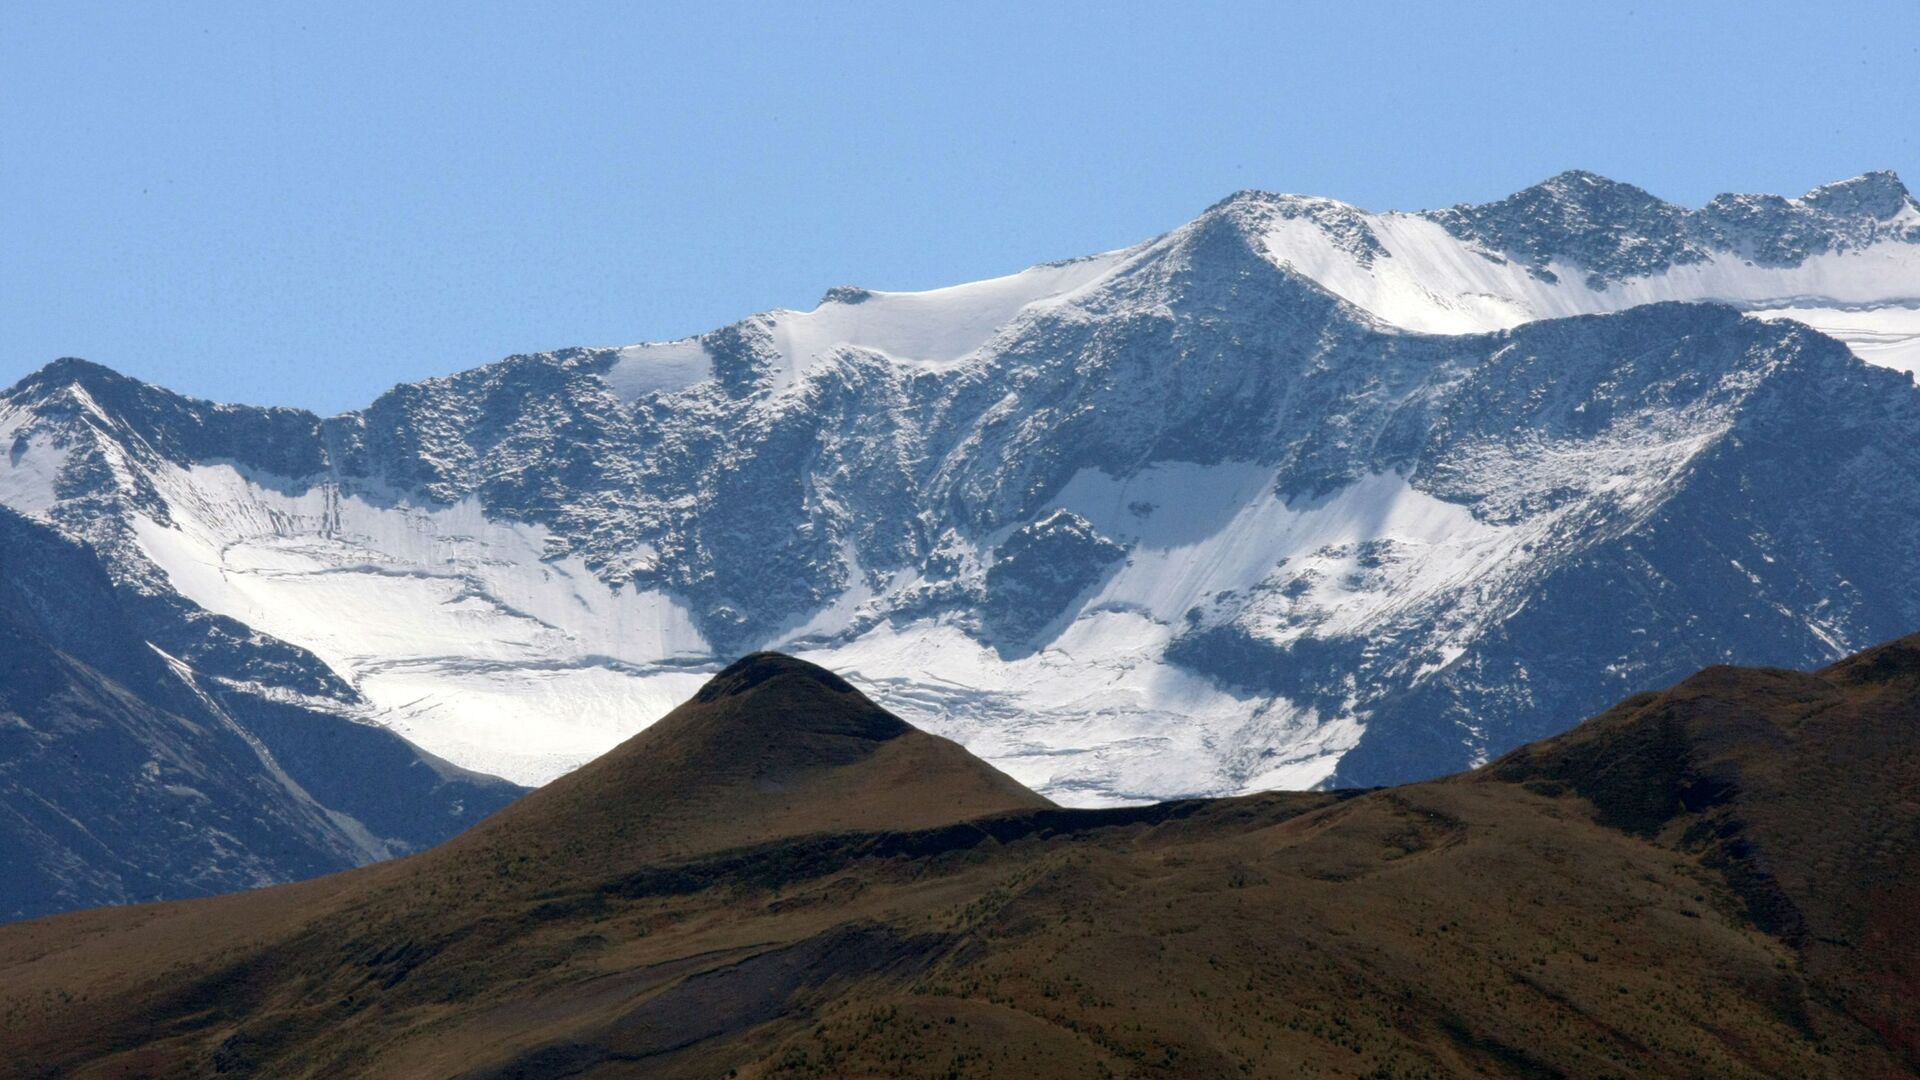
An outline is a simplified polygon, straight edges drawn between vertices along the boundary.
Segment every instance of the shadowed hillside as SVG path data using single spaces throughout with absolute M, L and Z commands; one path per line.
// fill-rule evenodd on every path
M 73 1076 L 1371 1076 L 1909 1076 L 1920 1067 L 1915 1011 L 1920 755 L 1920 639 L 1906 639 L 1815 674 L 1716 668 L 1463 776 L 1386 790 L 1268 795 L 1102 811 L 1056 809 L 950 743 L 915 731 L 821 668 L 763 653 L 739 661 L 673 714 L 607 756 L 430 853 L 297 885 L 200 901 L 80 913 L 0 928 L 0 1072 Z
M 507 805 L 525 789 L 452 766 L 379 727 L 355 721 L 322 693 L 261 696 L 245 688 L 281 672 L 286 648 L 197 610 L 117 591 L 96 554 L 50 527 L 0 507 L 0 921 L 110 904 L 202 896 L 330 873 L 436 845 Z M 174 634 L 195 626 L 263 667 L 238 672 L 202 651 L 173 655 Z

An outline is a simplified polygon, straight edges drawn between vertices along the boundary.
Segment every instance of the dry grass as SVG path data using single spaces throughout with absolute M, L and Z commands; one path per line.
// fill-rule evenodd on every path
M 1056 810 L 952 746 L 908 729 L 837 680 L 791 661 L 760 658 L 625 747 L 433 853 L 303 885 L 200 902 L 77 914 L 0 929 L 0 1070 L 78 1076 L 893 1076 L 1902 1076 L 1914 1074 L 1920 760 L 1920 649 L 1906 642 L 1821 675 L 1714 670 L 1465 777 L 1369 793 L 1284 794 L 1106 812 Z

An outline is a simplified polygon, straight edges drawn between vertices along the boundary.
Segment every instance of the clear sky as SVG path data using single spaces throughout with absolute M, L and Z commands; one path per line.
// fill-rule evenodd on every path
M 1377 210 L 1494 199 L 1569 167 L 1589 168 L 1692 205 L 1722 190 L 1799 191 L 1878 167 L 1920 180 L 1920 11 L 1911 0 L 1813 5 L 1797 2 L 1168 3 L 446 4 L 0 3 L 0 385 L 62 355 L 80 355 L 198 396 L 336 411 L 363 405 L 388 386 L 529 350 L 681 337 L 772 307 L 809 308 L 835 283 L 904 290 L 956 283 L 1147 239 L 1240 187 L 1325 194 Z

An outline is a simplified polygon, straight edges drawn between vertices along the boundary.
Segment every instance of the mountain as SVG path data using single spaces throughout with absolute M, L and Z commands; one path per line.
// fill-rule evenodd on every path
M 129 596 L 200 612 L 160 647 L 224 678 L 352 711 L 459 765 L 535 785 L 567 772 L 662 715 L 734 655 L 774 647 L 858 676 L 896 713 L 963 744 L 1056 801 L 1078 804 L 1420 779 L 1488 760 L 1642 689 L 1719 661 L 1811 668 L 1920 624 L 1920 415 L 1905 327 L 1920 300 L 1920 209 L 1891 174 L 1871 174 L 1799 197 L 1725 196 L 1691 210 L 1589 174 L 1570 173 L 1488 206 L 1374 215 L 1329 200 L 1242 192 L 1145 245 L 927 293 L 834 288 L 813 312 L 773 311 L 686 341 L 530 355 L 392 390 L 364 410 L 335 417 L 189 400 L 80 361 L 55 362 L 0 396 L 0 501 L 93 547 Z M 254 635 L 244 650 L 219 641 L 214 615 Z
M 598 760 L 540 789 L 446 846 L 442 854 L 472 858 L 475 852 L 510 852 L 518 860 L 533 851 L 542 865 L 537 878 L 629 874 L 649 865 L 811 833 L 929 828 L 996 813 L 1040 809 L 1053 805 L 948 740 L 921 732 L 877 706 L 845 680 L 824 670 L 780 654 L 756 653 L 737 661 L 710 679 L 689 701 Z M 552 842 L 562 833 L 571 838 L 564 846 Z
M 7 671 L 0 681 L 0 920 L 39 915 L 71 908 L 206 895 L 320 875 L 431 846 L 506 804 L 523 790 L 497 779 L 470 774 L 418 751 L 390 732 L 289 700 L 243 692 L 170 653 L 140 632 L 158 620 L 134 610 L 90 551 L 11 511 L 0 509 L 0 651 Z M 246 629 L 209 620 L 195 631 L 245 637 Z
M 1056 809 L 951 743 L 914 731 L 829 672 L 789 658 L 758 654 L 730 667 L 650 731 L 434 851 L 299 884 L 205 900 L 84 912 L 0 927 L 0 1071 L 13 1075 L 644 1076 L 1448 1076 L 1894 1077 L 1920 1075 L 1914 911 L 1919 911 L 1920 636 L 1809 673 L 1716 667 L 1464 775 L 1370 792 L 1279 793 L 1112 809 Z

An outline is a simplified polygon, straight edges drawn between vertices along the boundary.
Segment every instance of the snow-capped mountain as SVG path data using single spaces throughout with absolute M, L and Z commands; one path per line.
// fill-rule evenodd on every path
M 1920 371 L 1920 208 L 1893 173 L 1872 173 L 1816 189 L 1796 200 L 1773 195 L 1720 195 L 1699 210 L 1667 204 L 1639 189 L 1584 172 L 1569 172 L 1499 202 L 1424 213 L 1370 214 L 1327 200 L 1247 193 L 1235 198 L 1258 224 L 1267 253 L 1390 326 L 1430 333 L 1465 333 L 1506 328 L 1542 318 L 1616 311 L 1659 300 L 1724 303 L 1763 318 L 1793 318 L 1847 342 L 1871 364 Z
M 1920 363 L 1920 208 L 1890 174 L 1872 174 L 1793 198 L 1725 195 L 1693 211 L 1589 174 L 1568 173 L 1496 204 L 1377 215 L 1327 200 L 1242 192 L 1145 245 L 928 293 L 833 289 L 813 312 L 773 311 L 686 341 L 530 355 L 394 390 L 362 411 L 337 417 L 191 401 L 77 361 L 52 364 L 0 398 L 0 501 L 92 544 L 127 591 L 236 620 L 262 639 L 245 650 L 175 640 L 167 653 L 266 693 L 331 694 L 443 758 L 525 783 L 540 783 L 608 748 L 682 699 L 729 657 L 776 646 L 857 677 L 891 710 L 966 745 L 1047 796 L 1074 803 L 1419 778 L 1468 765 L 1714 661 L 1810 666 L 1920 625 L 1920 401 L 1908 372 Z

